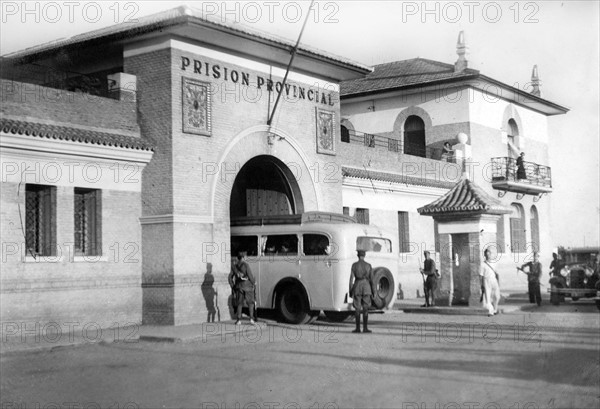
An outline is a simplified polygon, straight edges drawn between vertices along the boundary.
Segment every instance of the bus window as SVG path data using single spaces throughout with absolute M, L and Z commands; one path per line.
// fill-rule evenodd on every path
M 330 251 L 329 243 L 329 239 L 327 236 L 320 234 L 303 234 L 303 249 L 304 255 L 308 256 L 313 255 L 328 255 Z
M 283 255 L 298 254 L 298 239 L 297 235 L 270 235 L 262 237 L 263 253 L 265 255 Z
M 231 253 L 232 257 L 237 256 L 240 251 L 246 251 L 248 256 L 253 257 L 257 256 L 258 244 L 258 236 L 231 236 Z
M 358 250 L 362 250 L 370 252 L 391 253 L 392 251 L 391 241 L 388 239 L 373 237 L 361 236 L 357 237 L 356 248 Z

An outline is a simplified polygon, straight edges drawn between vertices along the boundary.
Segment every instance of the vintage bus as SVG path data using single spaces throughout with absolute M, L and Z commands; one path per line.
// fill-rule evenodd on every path
M 322 310 L 330 320 L 341 321 L 353 314 L 352 301 L 348 293 L 351 266 L 357 259 L 356 250 L 366 250 L 366 261 L 372 265 L 375 290 L 373 302 L 376 309 L 390 308 L 394 301 L 393 294 L 398 282 L 399 260 L 396 243 L 392 235 L 374 226 L 359 224 L 354 218 L 334 213 L 309 212 L 299 215 L 232 219 L 231 228 L 231 251 L 232 257 L 244 250 L 256 280 L 256 302 L 258 308 L 275 309 L 286 323 L 306 324 L 316 319 Z

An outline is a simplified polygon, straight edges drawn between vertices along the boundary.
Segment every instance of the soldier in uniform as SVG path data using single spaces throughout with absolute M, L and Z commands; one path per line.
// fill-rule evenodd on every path
M 518 269 L 522 271 L 525 267 L 529 267 L 529 271 L 526 273 L 528 277 L 528 289 L 529 299 L 530 303 L 536 303 L 539 307 L 541 304 L 541 298 L 540 281 L 542 274 L 542 266 L 539 260 L 539 253 L 534 251 L 534 260 L 524 264 Z
M 349 293 L 353 299 L 353 303 L 355 310 L 356 329 L 352 333 L 360 333 L 360 314 L 363 313 L 363 333 L 369 333 L 373 332 L 368 329 L 368 309 L 371 305 L 371 298 L 373 293 L 372 272 L 372 266 L 364 260 L 366 254 L 364 250 L 358 250 L 357 253 L 359 260 L 352 265 L 349 286 Z
M 228 278 L 229 283 L 232 288 L 237 307 L 237 320 L 234 324 L 241 325 L 242 310 L 244 302 L 246 302 L 249 309 L 250 323 L 254 325 L 254 293 L 255 279 L 249 265 L 245 260 L 246 256 L 246 252 L 239 252 L 237 258 L 237 262 L 233 265 Z
M 424 268 L 420 270 L 421 274 L 427 275 L 424 286 L 425 298 L 426 303 L 421 307 L 429 307 L 435 305 L 434 292 L 436 285 L 436 265 L 434 260 L 430 258 L 430 252 L 425 250 L 424 254 L 425 258 L 424 263 Z

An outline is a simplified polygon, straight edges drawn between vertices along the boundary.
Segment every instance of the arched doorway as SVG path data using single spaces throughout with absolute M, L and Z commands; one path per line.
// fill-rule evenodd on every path
M 411 115 L 406 120 L 404 127 L 404 154 L 422 157 L 426 157 L 425 125 L 423 120 L 419 117 L 415 115 Z
M 299 214 L 304 212 L 304 207 L 300 189 L 292 171 L 278 158 L 268 155 L 260 155 L 249 160 L 240 170 L 235 179 L 231 193 L 230 208 L 230 218 Z

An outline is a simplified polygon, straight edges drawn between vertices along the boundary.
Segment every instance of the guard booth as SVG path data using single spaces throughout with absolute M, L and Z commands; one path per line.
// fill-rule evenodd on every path
M 483 251 L 487 248 L 492 248 L 492 261 L 498 254 L 496 228 L 497 220 L 501 215 L 510 213 L 511 210 L 463 175 L 460 181 L 444 195 L 435 201 L 417 210 L 421 215 L 432 216 L 438 224 L 436 241 L 440 247 L 440 265 L 439 270 L 441 274 L 435 293 L 436 304 L 442 306 L 464 305 L 473 308 L 480 306 L 481 282 L 479 274 L 481 265 L 484 260 Z

